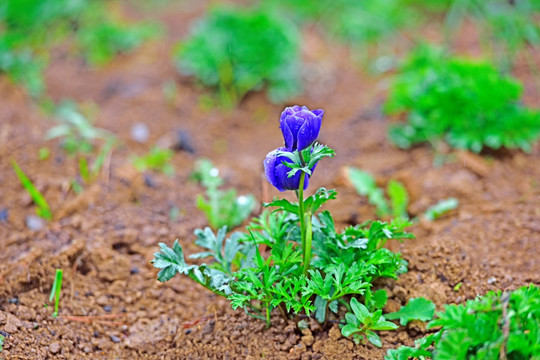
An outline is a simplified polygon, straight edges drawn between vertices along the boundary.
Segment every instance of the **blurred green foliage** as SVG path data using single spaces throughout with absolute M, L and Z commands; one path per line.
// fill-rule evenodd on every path
M 170 176 L 174 176 L 174 168 L 171 162 L 174 156 L 173 150 L 165 149 L 155 146 L 145 155 L 138 157 L 133 158 L 133 163 L 135 168 L 139 171 L 144 172 L 149 170 L 162 172 L 164 174 Z
M 91 65 L 100 65 L 108 61 L 118 53 L 130 51 L 158 31 L 154 25 L 144 24 L 131 25 L 121 23 L 108 8 L 108 2 L 103 0 L 3 0 L 0 4 L 0 73 L 5 73 L 14 81 L 23 85 L 32 96 L 36 97 L 42 94 L 44 87 L 42 72 L 48 62 L 50 49 L 72 36 L 74 46 L 86 59 Z
M 281 16 L 276 15 L 272 12 L 259 9 L 245 9 L 229 7 L 219 7 L 212 10 L 192 28 L 191 35 L 184 41 L 180 43 L 175 54 L 175 61 L 180 72 L 195 76 L 203 85 L 217 88 L 222 104 L 228 106 L 238 103 L 247 92 L 267 86 L 269 98 L 278 103 L 299 92 L 299 38 L 298 29 Z
M 331 35 L 355 45 L 360 45 L 372 42 L 387 40 L 399 30 L 414 23 L 419 15 L 409 7 L 403 6 L 403 0 L 321 0 L 317 1 L 307 0 L 290 0 L 286 1 L 274 0 L 263 0 L 264 5 L 277 7 L 289 14 L 293 13 L 296 19 L 302 21 L 314 21 L 319 24 Z
M 525 151 L 530 151 L 533 142 L 540 137 L 540 112 L 525 107 L 519 103 L 522 87 L 520 83 L 510 77 L 502 76 L 490 63 L 452 57 L 444 51 L 426 46 L 421 46 L 407 59 L 393 83 L 385 108 L 389 114 L 404 114 L 407 122 L 390 127 L 389 137 L 398 147 L 407 148 L 418 143 L 445 140 L 453 147 L 479 152 L 484 148 L 519 148 Z
M 525 49 L 529 46 L 538 46 L 540 42 L 540 22 L 538 18 L 540 10 L 540 1 L 534 0 L 445 0 L 450 3 L 446 17 L 446 24 L 449 35 L 454 34 L 453 30 L 457 29 L 466 18 L 473 19 L 481 31 L 483 43 L 494 51 L 496 62 L 504 68 L 509 68 L 519 50 Z

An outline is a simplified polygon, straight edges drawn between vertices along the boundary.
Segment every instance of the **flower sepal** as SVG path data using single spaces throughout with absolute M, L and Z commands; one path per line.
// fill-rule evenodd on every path
M 307 148 L 301 151 L 296 150 L 296 151 L 277 150 L 276 154 L 290 159 L 293 162 L 283 162 L 282 164 L 292 169 L 287 174 L 288 178 L 295 176 L 298 171 L 304 171 L 308 176 L 312 176 L 312 168 L 324 157 L 335 157 L 335 151 L 328 146 L 315 143 L 313 147 Z

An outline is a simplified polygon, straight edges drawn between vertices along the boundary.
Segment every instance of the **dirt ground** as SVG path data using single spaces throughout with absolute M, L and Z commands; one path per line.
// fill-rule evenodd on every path
M 198 99 L 206 92 L 176 72 L 170 60 L 173 44 L 188 32 L 190 21 L 204 12 L 204 3 L 157 10 L 148 16 L 162 20 L 168 32 L 162 37 L 100 69 L 91 69 L 61 49 L 55 50 L 46 78 L 49 94 L 56 101 L 65 98 L 98 105 L 97 125 L 117 135 L 123 144 L 113 152 L 100 179 L 77 195 L 68 190 L 70 180 L 76 176 L 76 161 L 63 153 L 58 142 L 46 142 L 43 136 L 53 123 L 19 88 L 0 76 L 0 212 L 7 210 L 0 222 L 0 334 L 7 335 L 0 359 L 206 359 L 382 359 L 387 349 L 407 344 L 426 333 L 423 324 L 414 322 L 395 332 L 381 332 L 383 350 L 370 345 L 357 345 L 341 336 L 337 326 L 326 329 L 313 322 L 310 329 L 300 333 L 295 324 L 274 316 L 273 327 L 266 331 L 263 323 L 231 309 L 227 302 L 180 275 L 163 285 L 156 280 L 157 270 L 149 263 L 160 242 L 171 244 L 177 237 L 187 253 L 195 252 L 193 230 L 206 225 L 205 217 L 195 207 L 195 196 L 204 190 L 188 180 L 196 158 L 208 157 L 219 167 L 227 185 L 266 201 L 279 193 L 265 183 L 261 165 L 266 153 L 283 142 L 277 124 L 283 106 L 270 104 L 262 93 L 251 94 L 234 110 L 205 109 Z M 320 141 L 336 149 L 337 157 L 319 164 L 309 190 L 323 186 L 338 189 L 338 199 L 328 206 L 341 226 L 374 218 L 374 210 L 346 183 L 342 169 L 350 164 L 372 172 L 382 185 L 391 178 L 403 181 L 411 197 L 409 211 L 414 217 L 443 198 L 456 197 L 460 202 L 459 209 L 432 223 L 421 222 L 409 229 L 418 239 L 388 246 L 403 253 L 411 270 L 397 281 L 382 281 L 376 284 L 390 294 L 386 311 L 394 311 L 413 297 L 423 296 L 434 301 L 440 310 L 445 303 L 465 301 L 489 290 L 512 289 L 531 283 L 540 284 L 540 145 L 529 154 L 511 150 L 482 156 L 442 149 L 450 161 L 436 167 L 434 151 L 426 146 L 404 151 L 392 147 L 385 138 L 389 120 L 380 112 L 388 80 L 370 76 L 352 61 L 347 47 L 327 42 L 314 28 L 305 30 L 306 93 L 290 103 L 326 109 Z M 174 157 L 175 176 L 136 172 L 131 165 L 131 154 L 143 154 L 165 137 L 174 137 L 179 129 L 189 136 L 194 152 L 179 150 Z M 26 216 L 34 213 L 34 206 L 12 171 L 11 159 L 16 160 L 50 202 L 56 218 L 34 232 L 26 227 Z M 56 268 L 65 269 L 59 316 L 53 320 L 51 306 L 45 308 Z M 525 104 L 540 107 L 537 88 L 527 69 L 518 63 L 514 74 L 525 83 Z M 463 53 L 478 53 L 473 29 L 466 27 L 456 47 Z M 150 130 L 150 140 L 143 145 L 130 139 L 130 127 L 143 121 Z M 179 92 L 172 103 L 163 95 L 163 84 L 173 79 Z M 38 160 L 38 150 L 47 145 L 53 155 L 47 160 Z M 170 209 L 178 206 L 179 218 L 171 220 Z

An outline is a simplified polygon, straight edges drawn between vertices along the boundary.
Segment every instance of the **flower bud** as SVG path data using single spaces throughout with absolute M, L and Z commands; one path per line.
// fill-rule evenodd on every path
M 288 178 L 288 174 L 292 169 L 283 164 L 283 162 L 292 163 L 294 162 L 285 156 L 279 156 L 277 152 L 280 151 L 288 151 L 284 146 L 268 153 L 263 163 L 267 180 L 275 187 L 282 192 L 286 190 L 298 190 L 299 188 L 300 178 L 302 171 L 297 171 L 295 175 Z M 306 173 L 304 183 L 304 190 L 307 189 L 309 181 L 309 177 Z M 316 164 L 309 170 L 313 171 L 317 164 Z
M 305 106 L 301 107 L 296 105 L 294 106 L 285 108 L 280 117 L 280 128 L 283 134 L 285 142 L 285 148 L 290 151 L 298 150 L 302 150 L 312 145 L 318 137 L 321 126 L 324 110 L 320 109 L 311 111 Z

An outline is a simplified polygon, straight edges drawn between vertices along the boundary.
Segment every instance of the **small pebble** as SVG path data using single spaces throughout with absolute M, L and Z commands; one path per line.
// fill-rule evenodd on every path
M 185 329 L 185 334 L 188 335 L 193 331 L 191 329 L 187 329 L 186 331 Z
M 94 337 L 97 338 L 99 337 L 99 332 L 95 330 L 93 334 Z
M 152 188 L 156 188 L 157 186 L 157 185 L 153 177 L 150 175 L 146 173 L 144 175 L 144 182 L 147 187 Z
M 495 277 L 491 277 L 487 280 L 487 284 L 489 284 L 490 285 L 495 283 L 496 281 L 497 283 L 497 279 Z
M 11 304 L 17 304 L 19 303 L 19 299 L 15 297 L 8 299 L 8 303 Z
M 52 354 L 56 354 L 60 352 L 61 348 L 61 344 L 57 342 L 54 342 L 49 345 L 49 350 Z
M 2 209 L 0 209 L 0 222 L 7 222 L 8 218 L 8 209 L 6 208 Z
M 137 274 L 139 273 L 139 269 L 138 267 L 134 267 L 130 269 L 130 274 Z
M 149 130 L 146 124 L 139 122 L 134 124 L 131 128 L 131 138 L 135 141 L 139 142 L 140 143 L 145 143 L 148 141 L 149 135 Z
M 112 307 L 109 305 L 105 305 L 107 306 L 103 306 L 105 307 L 103 308 L 105 312 L 110 313 L 112 311 Z
M 27 215 L 26 220 L 26 225 L 30 230 L 37 231 L 41 230 L 45 225 L 45 220 L 35 215 Z
M 120 338 L 114 335 L 110 335 L 110 339 L 115 343 L 119 343 L 121 341 Z
M 177 130 L 176 133 L 176 141 L 174 145 L 173 146 L 173 150 L 179 151 L 183 150 L 193 154 L 195 151 L 192 140 L 191 141 L 191 136 L 187 131 L 181 130 Z

